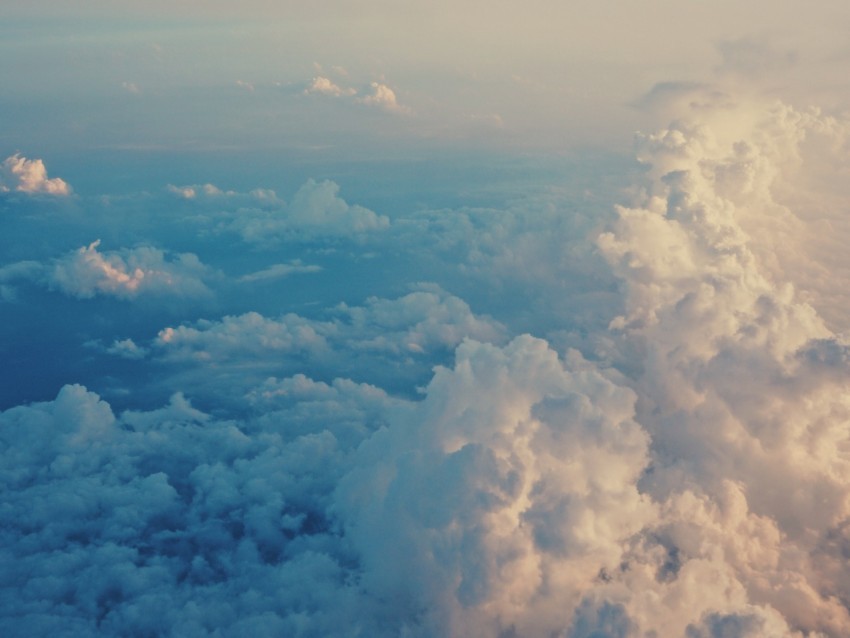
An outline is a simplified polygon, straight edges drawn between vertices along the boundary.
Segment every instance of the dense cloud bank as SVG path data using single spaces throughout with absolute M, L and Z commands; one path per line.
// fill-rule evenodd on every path
M 850 633 L 850 497 L 850 352 L 842 291 L 848 266 L 833 250 L 849 229 L 833 206 L 847 200 L 837 177 L 847 168 L 846 123 L 813 111 L 686 86 L 671 92 L 672 124 L 637 139 L 645 178 L 599 230 L 592 216 L 524 204 L 501 210 L 420 211 L 390 218 L 344 201 L 330 182 L 307 182 L 288 204 L 269 191 L 238 194 L 207 185 L 172 188 L 168 196 L 193 211 L 182 219 L 208 242 L 236 236 L 254 253 L 250 272 L 235 273 L 225 260 L 209 267 L 199 238 L 197 254 L 154 249 L 148 244 L 101 254 L 98 245 L 0 267 L 0 298 L 13 307 L 22 295 L 14 282 L 36 282 L 85 304 L 100 296 L 116 304 L 169 290 L 182 298 L 212 297 L 225 308 L 216 316 L 152 317 L 132 335 L 112 325 L 87 348 L 137 370 L 156 370 L 157 383 L 177 391 L 164 408 L 123 410 L 82 385 L 66 385 L 51 399 L 0 412 L 2 515 L 3 635 L 129 635 L 292 636 L 837 637 Z M 388 274 L 382 293 L 309 313 L 245 310 L 230 297 L 235 281 L 250 304 L 252 287 L 323 276 L 341 253 L 353 255 L 350 264 L 368 263 L 385 250 L 408 285 L 430 276 L 398 295 Z M 404 261 L 411 246 L 432 252 L 432 260 Z M 511 300 L 503 305 L 480 289 L 488 285 Z M 540 303 L 522 311 L 510 307 L 534 298 Z M 832 237 L 813 232 L 829 221 Z

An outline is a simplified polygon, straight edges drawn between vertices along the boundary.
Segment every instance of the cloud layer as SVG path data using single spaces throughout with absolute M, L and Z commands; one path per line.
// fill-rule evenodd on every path
M 589 194 L 576 207 L 549 194 L 497 207 L 416 208 L 383 214 L 341 199 L 337 182 L 308 180 L 287 203 L 270 190 L 242 192 L 204 184 L 169 188 L 168 217 L 157 242 L 130 242 L 157 224 L 120 228 L 125 248 L 102 252 L 98 242 L 0 266 L 0 294 L 12 311 L 40 299 L 22 281 L 74 308 L 117 300 L 180 299 L 190 304 L 179 316 L 119 314 L 79 323 L 87 355 L 113 366 L 98 392 L 70 382 L 49 399 L 0 411 L 0 474 L 7 489 L 0 513 L 0 587 L 8 604 L 0 619 L 4 634 L 387 636 L 839 637 L 850 632 L 850 583 L 845 564 L 850 545 L 850 461 L 846 287 L 850 265 L 837 246 L 850 235 L 837 203 L 846 202 L 847 121 L 725 87 L 681 83 L 657 89 L 644 104 L 666 120 L 659 129 L 638 136 L 639 175 L 621 206 L 599 215 Z M 198 252 L 163 251 L 153 245 L 189 245 Z M 377 85 L 374 105 L 391 100 Z

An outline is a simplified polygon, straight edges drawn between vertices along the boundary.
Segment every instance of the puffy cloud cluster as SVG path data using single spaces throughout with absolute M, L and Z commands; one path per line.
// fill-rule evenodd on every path
M 653 97 L 673 122 L 637 141 L 646 176 L 630 203 L 616 209 L 593 245 L 582 243 L 599 222 L 590 215 L 552 206 L 430 211 L 389 219 L 341 200 L 336 184 L 309 181 L 287 205 L 272 195 L 230 193 L 208 185 L 173 189 L 188 206 L 230 204 L 208 224 L 255 242 L 341 241 L 369 230 L 394 249 L 428 248 L 429 258 L 453 260 L 459 292 L 421 284 L 407 295 L 298 313 L 235 312 L 216 319 L 186 320 L 142 337 L 105 338 L 98 347 L 128 366 L 150 366 L 161 386 L 191 394 L 202 413 L 178 392 L 164 408 L 120 413 L 82 386 L 65 386 L 54 400 L 0 412 L 0 473 L 8 494 L 0 510 L 0 584 L 8 608 L 0 627 L 8 635 L 70 631 L 76 635 L 509 636 L 636 636 L 831 638 L 850 634 L 848 555 L 850 551 L 850 344 L 840 335 L 842 295 L 817 276 L 829 270 L 833 288 L 846 289 L 847 258 L 833 250 L 848 228 L 833 207 L 845 197 L 847 123 L 775 102 L 743 99 L 712 87 L 676 85 Z M 96 243 L 52 263 L 21 262 L 0 268 L 1 295 L 16 278 L 48 277 L 53 286 L 75 296 L 138 294 L 203 283 L 206 272 L 197 261 L 144 248 L 101 254 Z M 527 297 L 547 295 L 525 318 L 558 307 L 564 332 L 537 317 L 552 342 L 517 332 L 500 321 Z M 242 277 L 243 285 L 319 270 L 289 255 Z M 828 221 L 835 232 L 828 238 L 811 232 Z M 584 353 L 551 345 L 557 340 L 582 346 Z
M 476 316 L 465 302 L 434 286 L 422 285 L 420 289 L 396 299 L 369 298 L 363 306 L 339 305 L 330 317 L 314 319 L 290 313 L 277 317 L 267 317 L 255 312 L 163 328 L 147 349 L 156 360 L 169 366 L 175 376 L 168 384 L 178 383 L 198 396 L 213 392 L 221 396 L 243 394 L 270 376 L 294 374 L 306 369 L 325 378 L 343 374 L 385 386 L 397 386 L 402 379 L 415 384 L 425 380 L 432 366 L 449 359 L 454 348 L 466 338 L 500 342 L 505 339 L 505 328 L 492 318 Z
M 694 636 L 711 635 L 725 625 L 733 635 L 791 635 L 783 623 L 808 635 L 842 635 L 850 629 L 846 586 L 819 566 L 850 518 L 850 459 L 847 455 L 850 402 L 842 388 L 848 372 L 847 343 L 829 329 L 813 307 L 800 298 L 792 284 L 781 277 L 786 269 L 770 257 L 779 236 L 791 255 L 805 250 L 805 235 L 795 239 L 786 229 L 804 227 L 806 211 L 795 211 L 783 202 L 792 166 L 806 163 L 804 139 L 838 123 L 813 112 L 798 112 L 784 104 L 742 103 L 727 99 L 687 114 L 667 129 L 640 138 L 641 158 L 649 164 L 651 182 L 641 205 L 621 208 L 613 230 L 600 236 L 599 247 L 626 286 L 626 313 L 611 323 L 623 340 L 622 358 L 641 356 L 640 366 L 631 365 L 632 384 L 641 398 L 636 418 L 653 438 L 653 472 L 644 480 L 644 489 L 664 506 L 665 545 L 675 549 L 678 582 L 688 567 L 717 570 L 737 594 L 714 603 L 723 620 L 711 615 L 688 629 Z M 705 597 L 712 590 L 700 581 L 699 595 Z M 746 606 L 759 606 L 758 619 Z
M 221 232 L 236 232 L 247 242 L 262 244 L 277 242 L 284 238 L 289 239 L 325 237 L 353 237 L 389 228 L 390 222 L 388 218 L 356 204 L 351 205 L 339 196 L 339 185 L 329 180 L 320 182 L 310 179 L 300 187 L 287 205 L 279 200 L 272 190 L 254 190 L 246 196 L 230 192 L 223 192 L 209 184 L 201 188 L 189 186 L 180 188 L 172 187 L 174 192 L 185 199 L 195 199 L 202 192 L 205 197 L 235 197 L 247 200 L 233 212 L 218 213 L 218 217 L 222 218 L 218 227 Z
M 108 404 L 79 386 L 65 386 L 54 401 L 0 412 L 4 486 L 0 587 L 7 602 L 0 624 L 4 636 L 50 634 L 85 636 L 108 635 L 343 635 L 360 620 L 348 554 L 327 519 L 328 498 L 350 452 L 326 429 L 293 438 L 274 428 L 259 432 L 209 418 L 176 394 L 168 406 L 150 413 L 128 412 L 116 417 Z M 359 387 L 350 386 L 339 391 L 356 404 Z
M 59 178 L 48 178 L 46 167 L 41 159 L 27 159 L 19 154 L 15 154 L 6 158 L 0 166 L 0 192 L 6 192 L 13 191 L 27 193 L 40 193 L 63 196 L 71 195 L 71 188 L 66 182 Z
M 162 250 L 148 246 L 101 254 L 97 249 L 101 241 L 98 240 L 54 262 L 47 275 L 48 285 L 66 294 L 83 299 L 101 295 L 112 296 L 123 299 L 129 299 L 142 295 L 166 295 L 184 297 L 206 296 L 210 293 L 203 280 L 210 275 L 209 269 L 201 263 L 194 254 L 188 253 L 178 255 L 169 261 Z

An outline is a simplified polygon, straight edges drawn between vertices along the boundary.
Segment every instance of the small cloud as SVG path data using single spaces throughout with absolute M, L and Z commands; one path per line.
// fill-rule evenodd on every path
M 243 276 L 239 278 L 239 282 L 252 282 L 273 280 L 285 277 L 294 274 L 311 273 L 320 272 L 322 268 L 316 265 L 309 265 L 303 264 L 300 260 L 296 260 L 288 264 L 276 264 L 266 269 Z
M 125 81 L 126 82 L 122 82 L 122 88 L 128 92 L 134 94 L 140 94 L 141 91 L 138 85 L 133 82 L 129 82 Z
M 395 92 L 388 85 L 378 82 L 371 82 L 372 94 L 362 98 L 358 99 L 360 103 L 381 108 L 385 111 L 402 114 L 412 114 L 412 110 L 408 107 L 398 103 Z
M 41 159 L 29 160 L 17 153 L 5 159 L 0 168 L 0 192 L 14 191 L 28 193 L 41 193 L 65 196 L 71 194 L 72 189 L 65 181 L 59 178 L 48 179 L 46 167 Z
M 254 84 L 240 79 L 236 81 L 236 85 L 250 92 L 254 92 L 255 88 Z
M 137 345 L 131 338 L 120 340 L 115 340 L 111 346 L 106 349 L 107 353 L 126 359 L 135 360 L 143 359 L 148 353 L 147 349 Z
M 356 95 L 356 90 L 352 88 L 342 88 L 326 77 L 320 76 L 316 76 L 313 80 L 309 87 L 303 92 L 306 94 L 321 94 L 336 97 Z
M 177 186 L 169 184 L 167 190 L 178 197 L 189 200 L 195 199 L 200 197 L 207 198 L 228 197 L 236 195 L 236 191 L 224 191 L 211 183 L 207 183 L 202 185 L 193 185 Z M 273 191 L 258 189 L 250 193 L 258 198 L 268 198 L 270 192 L 273 197 L 274 193 Z

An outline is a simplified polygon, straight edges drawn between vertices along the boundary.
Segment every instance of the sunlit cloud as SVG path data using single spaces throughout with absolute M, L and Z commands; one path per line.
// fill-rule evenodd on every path
M 71 193 L 71 188 L 62 178 L 48 178 L 46 167 L 41 159 L 30 160 L 17 153 L 6 158 L 0 166 L 0 192 L 6 192 L 13 191 L 33 194 L 38 193 L 53 195 L 66 196 Z

